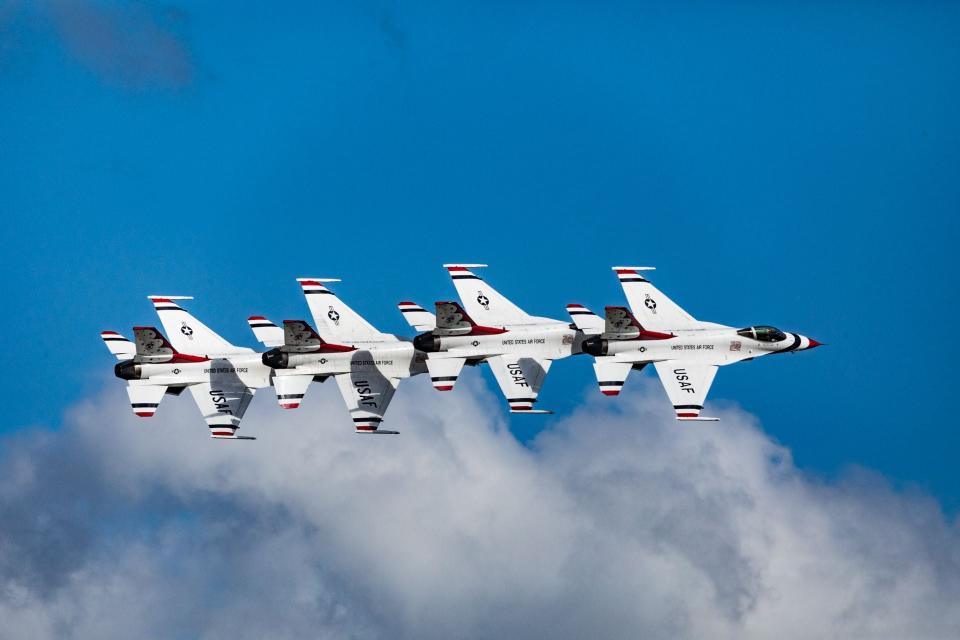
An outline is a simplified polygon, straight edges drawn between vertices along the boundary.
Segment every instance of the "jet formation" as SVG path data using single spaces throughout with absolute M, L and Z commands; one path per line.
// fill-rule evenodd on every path
M 568 304 L 566 309 L 572 322 L 529 315 L 474 272 L 486 264 L 444 264 L 460 300 L 437 301 L 434 314 L 412 301 L 399 302 L 398 308 L 409 325 L 420 333 L 411 339 L 380 332 L 326 286 L 340 280 L 328 278 L 297 278 L 314 324 L 304 320 L 284 320 L 281 327 L 260 314 L 248 317 L 248 324 L 265 352 L 233 345 L 180 306 L 190 296 L 148 295 L 163 327 L 135 326 L 133 342 L 114 330 L 101 332 L 101 339 L 116 358 L 115 376 L 126 381 L 131 408 L 138 417 L 153 417 L 164 397 L 190 391 L 214 439 L 253 440 L 236 432 L 257 389 L 273 386 L 279 406 L 285 409 L 298 409 L 311 384 L 333 378 L 344 400 L 357 434 L 395 434 L 399 432 L 381 428 L 389 404 L 402 379 L 424 373 L 439 392 L 452 391 L 464 366 L 488 365 L 512 413 L 549 414 L 535 404 L 553 361 L 582 353 L 591 356 L 600 392 L 608 396 L 618 396 L 630 372 L 652 364 L 679 420 L 715 421 L 700 413 L 719 367 L 769 355 L 811 349 L 822 344 L 810 337 L 764 325 L 739 328 L 697 320 L 654 286 L 643 274 L 653 267 L 613 266 L 624 292 L 628 306 L 607 306 L 602 318 L 580 304 Z

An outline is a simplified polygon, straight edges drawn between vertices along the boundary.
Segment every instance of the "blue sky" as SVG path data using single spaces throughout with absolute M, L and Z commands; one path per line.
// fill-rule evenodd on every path
M 408 332 L 394 304 L 408 297 L 426 304 L 453 294 L 442 262 L 486 261 L 489 281 L 532 313 L 562 317 L 567 301 L 598 307 L 623 301 L 611 264 L 655 264 L 654 282 L 699 318 L 736 325 L 769 323 L 830 343 L 816 351 L 724 368 L 710 397 L 753 412 L 803 469 L 829 476 L 851 464 L 868 466 L 897 483 L 917 484 L 954 513 L 960 504 L 960 475 L 954 461 L 960 438 L 950 415 L 958 381 L 952 319 L 957 313 L 955 250 L 960 210 L 960 46 L 957 5 L 920 3 L 825 6 L 524 3 L 467 4 L 374 2 L 270 5 L 225 11 L 218 5 L 10 5 L 0 11 L 0 205 L 3 216 L 3 291 L 13 311 L 2 318 L 7 357 L 2 372 L 8 434 L 32 425 L 59 426 L 65 409 L 108 384 L 112 364 L 96 333 L 154 321 L 147 293 L 194 294 L 191 310 L 233 341 L 254 344 L 244 319 L 253 312 L 279 319 L 306 316 L 295 276 L 342 277 L 338 293 L 385 331 Z M 568 414 L 596 389 L 588 359 L 578 357 L 556 364 L 540 401 L 559 412 L 556 418 L 515 417 L 510 426 L 524 441 Z

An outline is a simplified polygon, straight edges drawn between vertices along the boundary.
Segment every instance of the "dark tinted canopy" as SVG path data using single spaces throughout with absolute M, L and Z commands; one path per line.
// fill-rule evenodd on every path
M 786 334 L 775 327 L 769 326 L 761 325 L 759 326 L 749 327 L 738 330 L 737 334 L 743 337 L 750 338 L 763 342 L 778 342 L 786 339 Z

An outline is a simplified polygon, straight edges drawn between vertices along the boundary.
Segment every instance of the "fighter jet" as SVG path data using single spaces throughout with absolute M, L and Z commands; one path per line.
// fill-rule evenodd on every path
M 474 273 L 472 269 L 487 266 L 480 264 L 445 264 L 463 305 L 455 301 L 436 302 L 436 316 L 413 302 L 400 302 L 398 307 L 410 325 L 423 333 L 414 338 L 413 344 L 419 350 L 428 354 L 426 365 L 435 388 L 440 391 L 452 391 L 464 365 L 487 363 L 509 404 L 511 413 L 552 413 L 534 408 L 540 390 L 553 361 L 579 352 L 579 343 L 584 335 L 565 322 L 527 314 Z
M 179 306 L 174 300 L 192 299 L 184 296 L 150 296 L 169 340 L 156 327 L 134 327 L 135 344 L 115 331 L 105 331 L 100 334 L 110 352 L 120 360 L 115 369 L 115 376 L 127 381 L 127 390 L 134 413 L 141 417 L 153 417 L 164 395 L 180 395 L 184 389 L 189 389 L 209 428 L 211 437 L 216 439 L 251 440 L 255 438 L 235 434 L 256 389 L 270 386 L 271 370 L 262 364 L 260 355 L 251 349 L 232 345 Z
M 619 278 L 630 307 L 606 307 L 602 333 L 583 340 L 582 351 L 595 357 L 594 367 L 601 392 L 609 396 L 618 395 L 630 371 L 653 363 L 679 420 L 717 421 L 701 415 L 705 399 L 719 367 L 767 355 L 805 350 L 820 346 L 820 341 L 795 333 L 787 333 L 770 326 L 760 325 L 740 328 L 696 320 L 642 276 L 641 272 L 654 269 L 650 267 L 612 267 Z M 596 333 L 602 320 L 579 305 L 569 305 L 568 310 L 575 324 L 587 333 Z
M 379 428 L 388 406 L 401 379 L 426 372 L 424 354 L 416 352 L 411 343 L 377 330 L 327 288 L 323 283 L 340 282 L 336 279 L 312 278 L 298 278 L 317 329 L 302 320 L 285 320 L 283 331 L 261 316 L 250 317 L 250 324 L 262 342 L 275 348 L 263 354 L 262 363 L 275 369 L 274 384 L 280 406 L 289 410 L 298 407 L 311 381 L 322 382 L 333 375 L 348 408 L 357 434 L 396 434 Z

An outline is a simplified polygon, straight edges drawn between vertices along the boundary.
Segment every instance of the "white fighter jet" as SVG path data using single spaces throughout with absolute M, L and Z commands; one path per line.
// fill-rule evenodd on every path
M 271 369 L 261 363 L 261 355 L 251 349 L 232 345 L 179 306 L 174 300 L 191 299 L 184 296 L 150 296 L 169 340 L 155 327 L 134 327 L 135 344 L 115 331 L 102 331 L 101 337 L 112 354 L 122 361 L 115 366 L 115 376 L 128 381 L 127 390 L 134 413 L 141 417 L 152 417 L 164 395 L 178 395 L 188 388 L 209 427 L 211 437 L 218 439 L 254 439 L 235 434 L 256 389 L 271 386 Z
M 566 322 L 529 315 L 473 273 L 470 269 L 487 266 L 478 264 L 446 264 L 447 268 L 462 303 L 444 301 L 436 303 L 436 315 L 430 313 L 415 303 L 407 301 L 399 303 L 398 307 L 410 325 L 419 331 L 426 331 L 413 340 L 414 347 L 428 354 L 426 364 L 434 387 L 442 392 L 452 390 L 464 365 L 488 364 L 513 413 L 552 413 L 533 408 L 545 378 L 553 361 L 580 352 L 579 345 L 583 335 Z
M 611 396 L 618 395 L 630 371 L 653 363 L 679 420 L 717 420 L 699 415 L 718 367 L 771 354 L 792 352 L 818 347 L 820 342 L 796 333 L 786 333 L 770 326 L 753 326 L 740 329 L 695 319 L 640 275 L 652 267 L 613 267 L 621 283 L 630 307 L 606 307 L 605 322 L 579 305 L 569 305 L 568 310 L 575 324 L 586 333 L 601 333 L 583 340 L 582 351 L 595 357 L 594 367 L 601 392 Z
M 400 380 L 426 371 L 423 353 L 418 354 L 411 343 L 377 330 L 327 288 L 323 283 L 340 282 L 336 279 L 298 278 L 316 326 L 316 331 L 303 320 L 284 321 L 283 331 L 261 316 L 251 317 L 249 321 L 255 333 L 264 344 L 277 347 L 263 354 L 262 362 L 276 371 L 273 381 L 281 408 L 292 409 L 298 407 L 311 381 L 323 382 L 328 376 L 333 376 L 348 408 L 357 434 L 394 434 L 398 432 L 378 429 Z

